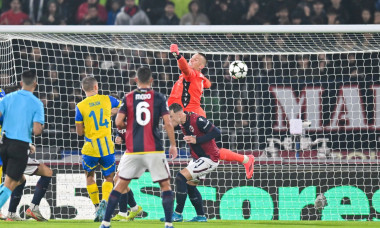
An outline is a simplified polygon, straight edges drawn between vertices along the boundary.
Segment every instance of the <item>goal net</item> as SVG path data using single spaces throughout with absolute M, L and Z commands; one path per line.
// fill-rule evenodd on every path
M 209 219 L 242 220 L 376 220 L 380 217 L 379 165 L 380 93 L 379 73 L 380 35 L 379 31 L 356 32 L 359 26 L 345 27 L 319 27 L 311 31 L 276 32 L 275 27 L 238 27 L 230 31 L 222 28 L 214 32 L 215 27 L 175 27 L 179 32 L 165 32 L 153 27 L 143 27 L 156 32 L 130 32 L 141 27 L 114 27 L 105 31 L 103 27 L 69 27 L 38 28 L 20 27 L 20 32 L 4 32 L 0 34 L 0 79 L 1 87 L 18 84 L 22 70 L 33 69 L 38 73 L 38 85 L 35 94 L 44 103 L 46 124 L 43 136 L 33 138 L 38 150 L 35 157 L 54 169 L 53 181 L 40 207 L 44 216 L 53 219 L 93 219 L 94 208 L 87 194 L 80 153 L 84 140 L 75 133 L 75 105 L 85 98 L 79 83 L 86 76 L 93 76 L 99 81 L 101 94 L 108 94 L 121 97 L 135 88 L 134 78 L 136 69 L 140 66 L 149 66 L 154 76 L 153 88 L 168 96 L 180 73 L 176 60 L 169 55 L 169 45 L 176 42 L 187 60 L 195 53 L 204 52 L 209 62 L 203 72 L 212 83 L 211 89 L 205 89 L 202 104 L 207 116 L 223 133 L 217 144 L 241 154 L 253 154 L 256 158 L 254 177 L 247 181 L 243 165 L 232 162 L 223 162 L 198 187 L 202 195 L 206 214 Z M 163 214 L 158 184 L 152 183 L 149 173 L 145 173 L 139 180 L 133 180 L 130 184 L 137 202 L 144 208 L 143 219 L 159 219 Z M 172 177 L 190 161 L 189 150 L 178 131 L 179 158 L 170 162 Z M 249 68 L 246 78 L 237 80 L 230 77 L 228 71 L 229 63 L 235 60 L 243 60 Z M 19 210 L 21 214 L 25 205 L 29 205 L 37 177 L 28 177 L 27 186 Z M 185 219 L 195 216 L 195 211 L 188 199 L 184 213 Z M 118 161 L 126 147 L 117 145 L 116 152 Z M 318 204 L 328 203 L 323 207 L 315 207 L 315 201 L 320 194 Z M 97 172 L 98 184 L 101 189 L 101 173 Z M 7 205 L 1 211 L 7 212 Z

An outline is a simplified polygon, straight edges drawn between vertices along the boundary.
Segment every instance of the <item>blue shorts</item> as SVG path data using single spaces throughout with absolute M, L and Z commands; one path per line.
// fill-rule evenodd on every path
M 3 164 L 1 157 L 0 158 L 0 166 L 4 165 Z M 1 178 L 1 177 L 0 176 L 0 178 Z
M 92 171 L 100 164 L 100 165 L 102 169 L 102 173 L 104 176 L 108 176 L 112 173 L 115 172 L 116 168 L 115 158 L 115 154 L 111 154 L 103 157 L 93 157 L 86 155 L 82 155 L 82 163 L 83 169 L 87 171 L 87 172 L 91 172 Z

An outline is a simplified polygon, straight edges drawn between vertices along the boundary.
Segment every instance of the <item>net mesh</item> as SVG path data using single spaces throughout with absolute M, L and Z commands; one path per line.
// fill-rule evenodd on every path
M 196 52 L 207 53 L 208 64 L 203 73 L 212 81 L 212 87 L 204 91 L 202 103 L 208 118 L 223 131 L 217 145 L 242 154 L 253 154 L 256 158 L 254 179 L 246 180 L 244 166 L 233 162 L 224 162 L 198 187 L 203 196 L 205 212 L 209 219 L 294 220 L 377 220 L 380 203 L 378 174 L 378 130 L 380 126 L 380 104 L 379 63 L 380 35 L 375 33 L 250 34 L 66 34 L 33 34 L 0 34 L 0 86 L 16 84 L 22 71 L 26 69 L 37 70 L 38 86 L 35 94 L 44 103 L 46 126 L 42 137 L 36 137 L 37 152 L 34 156 L 51 167 L 55 173 L 51 186 L 41 207 L 44 215 L 51 218 L 91 219 L 95 209 L 88 196 L 81 164 L 80 151 L 84 141 L 75 132 L 75 105 L 85 98 L 80 86 L 80 80 L 89 75 L 94 76 L 100 83 L 100 94 L 109 94 L 121 97 L 135 87 L 134 79 L 136 69 L 141 65 L 149 66 L 154 76 L 153 88 L 168 96 L 180 73 L 175 59 L 170 56 L 168 50 L 171 43 L 177 43 L 187 60 Z M 132 182 L 131 186 L 138 204 L 144 208 L 143 218 L 157 219 L 163 216 L 159 186 L 151 182 L 149 173 L 145 173 L 140 179 Z M 179 158 L 170 163 L 172 176 L 185 167 L 190 158 L 188 149 L 178 132 Z M 230 77 L 228 71 L 229 64 L 235 60 L 243 60 L 248 66 L 247 78 L 236 80 Z M 302 133 L 294 135 L 289 131 L 291 119 L 300 119 L 311 124 L 303 127 Z M 314 205 L 316 197 L 323 193 L 328 204 L 319 211 Z M 195 213 L 188 199 L 184 213 L 185 218 L 192 218 Z M 121 156 L 124 146 L 116 146 L 117 160 Z M 29 197 L 25 197 L 20 205 L 28 204 Z M 101 186 L 100 172 L 97 172 L 99 179 L 96 183 Z M 27 195 L 33 192 L 27 189 Z

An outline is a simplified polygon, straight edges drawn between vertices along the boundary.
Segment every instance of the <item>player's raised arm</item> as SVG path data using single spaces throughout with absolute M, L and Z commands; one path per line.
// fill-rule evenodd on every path
M 178 64 L 178 65 L 186 80 L 188 80 L 192 77 L 196 76 L 195 72 L 189 66 L 185 58 L 181 55 L 179 53 L 178 45 L 176 44 L 171 44 L 170 49 L 170 51 L 177 60 Z

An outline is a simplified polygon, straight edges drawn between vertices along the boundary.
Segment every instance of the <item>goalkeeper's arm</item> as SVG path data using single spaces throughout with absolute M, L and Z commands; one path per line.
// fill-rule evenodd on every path
M 195 76 L 195 74 L 191 68 L 189 66 L 185 58 L 181 55 L 179 53 L 178 45 L 176 44 L 171 44 L 170 49 L 170 51 L 175 58 L 177 59 L 178 63 L 178 65 L 181 71 L 185 77 L 186 80 L 188 80 L 193 76 Z

